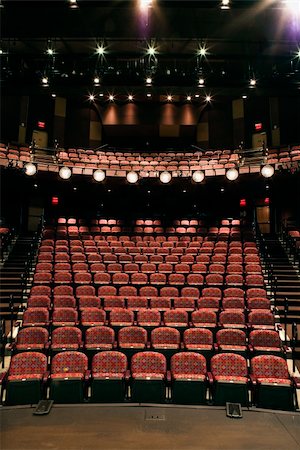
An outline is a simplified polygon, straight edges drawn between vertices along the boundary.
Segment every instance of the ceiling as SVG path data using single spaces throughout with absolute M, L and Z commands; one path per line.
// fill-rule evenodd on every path
M 153 0 L 153 5 L 142 14 L 134 0 L 102 1 L 77 0 L 78 8 L 72 9 L 68 1 L 1 1 L 1 50 L 1 79 L 4 93 L 18 90 L 30 93 L 45 92 L 40 82 L 43 75 L 49 78 L 49 89 L 70 93 L 92 90 L 110 90 L 115 87 L 121 92 L 143 93 L 146 89 L 145 78 L 151 74 L 153 81 L 151 88 L 156 94 L 196 92 L 199 78 L 204 78 L 206 89 L 226 95 L 237 95 L 247 90 L 250 78 L 258 79 L 255 94 L 299 93 L 300 83 L 300 58 L 295 57 L 300 45 L 300 15 L 298 24 L 282 6 L 281 0 L 266 0 L 254 1 L 232 0 L 230 10 L 221 10 L 219 1 L 171 1 Z M 103 57 L 95 53 L 97 45 L 103 45 L 107 51 Z M 146 54 L 148 46 L 154 46 L 158 52 L 153 56 Z M 197 56 L 197 50 L 204 47 L 208 50 L 205 56 Z M 101 79 L 98 87 L 92 86 L 95 74 Z M 53 55 L 46 54 L 47 47 L 55 50 Z

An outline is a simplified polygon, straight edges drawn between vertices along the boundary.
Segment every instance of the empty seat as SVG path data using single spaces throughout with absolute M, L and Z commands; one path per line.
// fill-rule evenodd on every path
M 150 301 L 150 307 L 156 309 L 157 309 L 160 311 L 166 311 L 170 309 L 171 307 L 171 299 L 166 297 L 158 297 L 154 298 L 151 298 Z
M 187 311 L 181 308 L 177 308 L 179 309 L 174 309 L 168 310 L 164 312 L 164 322 L 167 327 L 187 327 L 188 325 L 188 316 Z
M 80 310 L 84 308 L 100 308 L 100 301 L 99 297 L 95 296 L 81 296 L 78 301 Z
M 5 380 L 6 392 L 6 404 L 36 404 L 43 396 L 43 392 L 42 390 L 43 386 L 42 382 L 47 369 L 47 356 L 40 352 L 29 352 L 25 351 L 17 354 L 12 357 L 8 371 L 8 373 L 2 375 L 2 380 Z
M 197 351 L 203 352 L 207 354 L 213 351 L 213 334 L 211 330 L 203 328 L 189 328 L 184 331 L 183 338 L 184 347 L 186 350 Z
M 153 349 L 162 351 L 165 350 L 178 350 L 180 346 L 180 335 L 179 331 L 175 328 L 167 327 L 160 327 L 152 330 L 151 335 L 151 344 Z
M 173 355 L 171 359 L 172 395 L 172 400 L 174 403 L 185 404 L 201 404 L 205 402 L 206 398 L 206 361 L 204 356 L 194 352 L 183 352 Z
M 252 330 L 249 336 L 249 341 L 250 349 L 256 354 L 264 353 L 273 354 L 277 354 L 283 352 L 282 344 L 278 332 L 271 330 Z
M 212 378 L 210 379 L 214 404 L 219 405 L 223 405 L 227 402 L 239 403 L 243 405 L 248 405 L 248 372 L 246 359 L 241 355 L 233 353 L 221 353 L 212 357 L 211 362 L 211 370 Z
M 264 310 L 255 310 L 250 312 L 248 317 L 249 325 L 249 326 L 253 328 L 266 329 L 274 329 L 275 324 L 275 320 L 274 316 L 270 311 Z
M 96 307 L 86 307 L 88 308 L 84 308 L 81 312 L 81 324 L 83 327 L 100 326 L 105 324 L 106 318 L 105 311 Z
M 40 307 L 37 307 L 33 308 L 29 308 L 24 312 L 23 317 L 22 323 L 23 327 L 32 326 L 48 326 L 49 324 L 49 312 L 46 308 Z
M 76 351 L 68 351 L 64 352 L 58 353 L 52 358 L 51 364 L 50 385 L 50 398 L 54 400 L 54 402 L 61 403 L 78 403 L 84 400 L 85 394 L 85 389 L 84 380 L 87 375 L 88 359 L 84 353 Z
M 126 387 L 125 378 L 127 367 L 127 358 L 123 353 L 115 351 L 104 351 L 94 355 L 92 360 L 91 381 L 91 402 L 120 402 L 125 400 L 126 394 Z
M 54 308 L 53 312 L 52 321 L 52 325 L 56 327 L 57 326 L 73 326 L 78 325 L 78 315 L 77 310 L 76 310 L 72 308 L 64 307 L 60 307 L 58 308 Z
M 216 341 L 217 347 L 219 351 L 225 351 L 243 353 L 247 350 L 246 343 L 246 335 L 243 330 L 235 329 L 222 329 L 217 332 L 216 337 Z
M 40 327 L 34 327 L 32 328 L 24 328 L 19 331 L 17 336 L 16 341 L 12 348 L 18 352 L 23 351 L 42 351 L 47 350 L 47 345 L 49 337 L 49 334 L 46 328 Z
M 193 326 L 196 327 L 212 328 L 216 327 L 217 323 L 217 318 L 216 314 L 217 313 L 212 310 L 207 309 L 203 309 L 201 310 L 193 311 L 191 315 L 191 318 Z
M 76 327 L 60 327 L 52 331 L 51 350 L 57 352 L 57 351 L 74 350 L 79 350 L 82 346 L 82 333 L 80 329 Z
M 120 328 L 118 335 L 118 340 L 119 348 L 123 350 L 130 349 L 141 350 L 146 348 L 147 342 L 147 331 L 143 328 L 139 326 L 128 326 L 130 327 Z
M 127 326 L 133 325 L 134 318 L 134 314 L 133 311 L 122 308 L 115 308 L 111 310 L 110 315 L 110 325 L 118 327 Z
M 137 323 L 139 326 L 146 327 L 159 327 L 161 323 L 161 318 L 160 313 L 158 309 L 140 309 L 137 313 Z
M 141 309 L 147 308 L 148 304 L 148 301 L 146 297 L 137 296 L 135 297 L 129 297 L 127 300 L 127 308 L 132 310 L 134 311 L 138 311 Z
M 87 353 L 103 350 L 110 350 L 114 348 L 115 344 L 115 333 L 113 329 L 107 326 L 94 326 L 96 327 L 91 327 L 86 330 L 85 341 L 85 349 Z
M 166 374 L 166 358 L 160 353 L 150 351 L 148 352 L 140 352 L 133 355 L 131 362 L 131 400 L 134 402 L 145 402 L 158 403 L 164 401 L 166 396 L 165 392 Z
M 244 314 L 241 310 L 229 309 L 230 310 L 223 311 L 220 313 L 219 318 L 220 326 L 224 327 L 225 328 L 245 328 L 245 318 Z

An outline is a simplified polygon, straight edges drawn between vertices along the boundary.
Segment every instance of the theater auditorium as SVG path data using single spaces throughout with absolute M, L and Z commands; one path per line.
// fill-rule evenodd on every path
M 144 450 L 227 449 L 300 450 L 300 36 L 300 0 L 22 0 L 0 0 L 1 119 L 0 154 L 1 186 L 0 237 L 0 445 L 3 450 L 84 449 Z

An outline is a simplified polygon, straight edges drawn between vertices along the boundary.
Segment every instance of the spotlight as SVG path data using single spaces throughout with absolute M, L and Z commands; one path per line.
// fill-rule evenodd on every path
M 247 95 L 243 95 L 242 98 L 243 99 L 247 99 Z
M 261 170 L 261 174 L 266 178 L 269 178 L 273 176 L 275 171 L 273 166 L 266 164 L 268 165 L 263 166 Z
M 0 55 L 4 54 L 3 53 L 3 50 L 1 48 L 0 50 Z
M 52 48 L 48 48 L 46 51 L 49 56 L 53 56 L 54 54 L 54 50 Z
M 78 8 L 77 0 L 69 0 L 70 8 L 74 9 Z
M 66 180 L 70 178 L 72 174 L 71 169 L 68 167 L 62 167 L 59 171 L 59 175 L 62 179 Z
M 103 170 L 99 169 L 98 169 L 94 171 L 93 176 L 94 180 L 98 182 L 100 182 L 104 180 L 106 176 L 105 172 Z
M 55 95 L 57 94 L 53 93 L 50 95 L 54 98 L 57 96 Z
M 296 57 L 300 59 L 300 50 L 299 48 L 296 54 Z
M 89 100 L 92 101 L 96 100 L 95 99 L 95 96 L 92 94 L 89 95 Z
M 187 101 L 191 101 L 191 96 L 189 94 L 186 98 Z
M 172 96 L 171 95 L 167 95 L 167 101 L 172 101 Z
M 26 163 L 24 167 L 25 171 L 25 174 L 29 176 L 32 176 L 36 174 L 37 170 L 36 165 L 35 165 L 32 163 L 27 163 L 27 165 Z
M 126 177 L 128 182 L 132 184 L 136 183 L 138 180 L 138 174 L 136 172 L 132 171 L 131 171 L 127 173 Z
M 98 45 L 96 49 L 96 53 L 101 56 L 103 56 L 106 52 L 106 48 L 101 44 L 102 45 Z
M 99 93 L 99 97 L 103 97 L 105 95 L 102 93 L 103 92 Z
M 202 78 L 200 78 L 198 82 L 199 86 L 202 87 L 204 86 L 205 82 L 206 81 Z
M 205 100 L 207 103 L 211 102 L 212 98 L 210 95 L 207 95 L 205 99 Z
M 147 97 L 150 98 L 151 98 L 151 93 L 147 93 Z
M 153 46 L 148 46 L 147 53 L 149 56 L 155 56 L 155 55 L 157 52 L 156 48 Z
M 231 168 L 227 170 L 226 175 L 226 176 L 229 181 L 233 181 L 237 179 L 239 175 L 239 174 L 238 170 L 234 168 Z
M 43 79 L 41 80 L 43 85 L 46 86 L 48 83 L 48 77 L 45 76 L 41 78 Z
M 201 45 L 197 52 L 198 56 L 200 56 L 205 57 L 207 54 L 207 49 L 205 45 L 202 46 Z
M 151 77 L 147 77 L 146 79 L 146 83 L 147 85 L 151 85 L 152 83 L 152 78 Z
M 201 183 L 204 180 L 205 176 L 204 172 L 200 171 L 195 171 L 194 173 L 193 171 L 192 177 L 193 181 L 197 183 Z
M 195 94 L 195 98 L 199 98 L 201 96 L 199 94 Z
M 128 95 L 128 100 L 131 101 L 133 100 L 133 95 L 129 94 L 131 95 Z
M 221 6 L 220 6 L 222 10 L 226 10 L 230 9 L 230 0 L 221 0 Z
M 251 87 L 255 87 L 257 83 L 256 79 L 252 78 L 251 78 L 249 82 L 250 86 Z
M 165 171 L 160 174 L 160 181 L 165 184 L 166 184 L 170 182 L 172 178 L 172 176 L 169 172 Z
M 94 79 L 94 83 L 95 85 L 99 85 L 100 81 L 100 78 L 97 76 L 95 76 Z
M 114 99 L 114 97 L 111 93 L 109 96 L 109 101 L 113 101 Z
M 142 11 L 145 11 L 146 9 L 151 7 L 152 5 L 152 0 L 139 0 L 139 6 Z

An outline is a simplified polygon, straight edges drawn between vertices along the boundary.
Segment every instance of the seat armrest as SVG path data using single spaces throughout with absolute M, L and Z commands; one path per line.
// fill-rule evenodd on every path
M 48 382 L 48 381 L 50 377 L 50 373 L 51 372 L 47 371 L 43 374 L 42 383 L 45 384 Z
M 170 371 L 168 369 L 166 376 L 166 380 L 168 384 L 170 384 L 172 380 L 172 376 Z
M 294 385 L 296 389 L 300 389 L 300 377 L 291 377 Z
M 253 386 L 256 386 L 257 385 L 257 381 L 256 377 L 250 374 L 249 376 L 250 382 Z
M 117 341 L 114 341 L 113 343 L 113 347 L 115 350 L 118 346 Z
M 130 370 L 126 370 L 125 375 L 124 377 L 126 382 L 130 382 L 129 381 L 131 378 L 131 374 Z
M 185 349 L 185 345 L 184 342 L 180 342 L 180 349 Z
M 47 350 L 48 351 L 50 347 L 51 343 L 49 341 L 45 343 L 45 350 Z
M 89 382 L 89 381 L 91 377 L 91 370 L 86 370 L 84 374 L 84 380 L 85 382 Z
M 151 348 L 151 343 L 152 342 L 148 341 L 146 343 L 146 348 L 149 349 Z
M 214 351 L 219 351 L 219 344 L 215 343 L 214 342 L 213 347 Z
M 0 375 L 0 385 L 3 385 L 5 383 L 8 373 L 6 370 L 4 373 L 3 371 Z
M 81 350 L 84 346 L 84 342 L 82 341 L 80 341 L 79 346 L 79 347 Z
M 214 382 L 214 378 L 211 372 L 207 372 L 207 378 L 210 385 L 212 385 Z
M 254 348 L 252 344 L 248 344 L 248 348 L 251 353 L 255 352 L 254 351 Z

